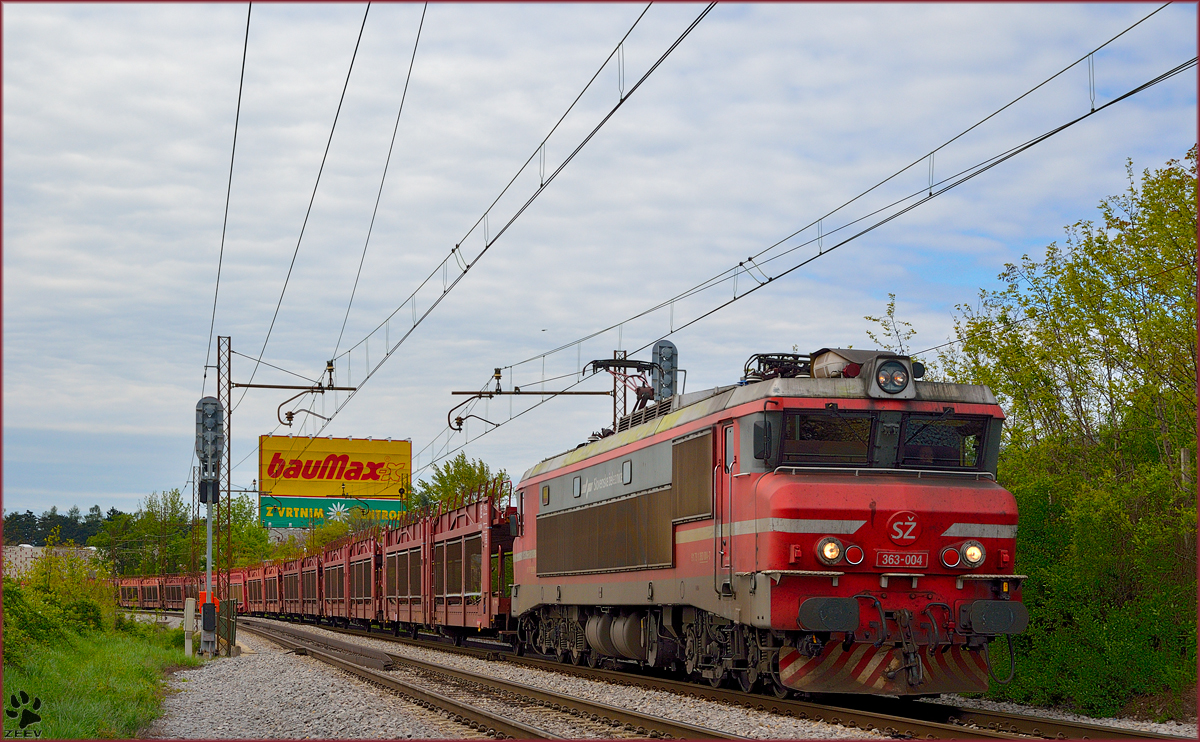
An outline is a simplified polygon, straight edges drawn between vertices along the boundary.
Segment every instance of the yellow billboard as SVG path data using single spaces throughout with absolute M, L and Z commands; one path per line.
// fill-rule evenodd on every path
M 262 435 L 260 439 L 259 457 L 260 491 L 268 495 L 295 497 L 346 497 L 368 499 L 408 499 L 411 483 L 411 441 L 276 436 Z

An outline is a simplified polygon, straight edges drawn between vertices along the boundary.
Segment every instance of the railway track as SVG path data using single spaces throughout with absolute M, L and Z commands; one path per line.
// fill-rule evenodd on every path
M 899 736 L 929 739 L 1008 739 L 1026 737 L 1050 739 L 1120 739 L 1177 740 L 1186 738 L 1143 731 L 937 703 L 873 697 L 868 698 L 840 697 L 831 704 L 775 697 L 608 669 L 596 669 L 560 663 L 555 660 L 504 653 L 503 660 L 519 665 L 613 683 L 666 691 L 809 720 L 840 724 L 853 728 L 874 729 Z M 381 632 L 370 632 L 354 629 L 332 629 L 350 634 L 487 659 L 500 651 L 498 647 L 456 646 L 441 642 L 392 636 Z
M 241 628 L 292 649 L 300 651 L 366 680 L 411 697 L 423 705 L 443 710 L 476 732 L 498 737 L 550 739 L 595 737 L 606 738 L 745 739 L 737 735 L 644 714 L 520 684 L 481 676 L 368 648 L 257 619 L 241 619 Z M 514 711 L 537 722 L 527 723 L 511 718 Z M 505 713 L 496 712 L 496 706 L 505 709 Z
M 561 664 L 551 660 L 505 654 L 493 649 L 453 646 L 435 642 L 402 638 L 378 633 L 336 628 L 337 632 L 470 656 L 493 661 L 503 661 L 536 669 L 566 673 L 589 679 L 666 691 L 685 696 L 720 701 L 752 709 L 813 721 L 872 731 L 899 738 L 948 739 L 1015 739 L 1022 735 L 943 722 L 934 722 L 860 710 L 827 707 L 809 702 L 785 700 L 721 689 L 706 688 L 689 683 L 635 675 L 621 671 L 584 668 Z M 463 671 L 384 652 L 394 664 L 408 664 L 437 673 L 478 680 L 479 676 Z M 667 730 L 664 735 L 690 739 L 689 733 L 708 738 L 736 739 L 741 737 L 693 727 L 681 734 Z M 513 683 L 526 692 L 546 695 L 545 702 L 556 703 L 551 697 L 567 698 L 571 704 L 586 704 L 591 702 Z M 637 714 L 633 711 L 606 706 L 612 718 Z M 627 726 L 636 724 L 636 718 L 625 722 Z M 299 630 L 297 634 L 312 636 L 310 632 Z M 489 678 L 488 683 L 508 683 Z
M 883 732 L 894 736 L 921 739 L 1012 739 L 1016 738 L 1176 740 L 1188 738 L 1131 729 L 929 702 L 874 697 L 864 698 L 842 696 L 828 703 L 775 697 L 610 669 L 590 668 L 565 664 L 549 659 L 503 652 L 501 646 L 456 646 L 443 642 L 394 636 L 385 632 L 322 626 L 332 631 L 440 651 L 493 660 L 600 681 L 674 693 L 797 718 Z M 238 624 L 246 625 L 243 617 Z

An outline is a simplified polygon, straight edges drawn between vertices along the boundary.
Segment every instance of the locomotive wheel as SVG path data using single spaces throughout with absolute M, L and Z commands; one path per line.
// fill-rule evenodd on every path
M 783 685 L 783 683 L 777 678 L 779 677 L 773 675 L 768 684 L 773 694 L 780 699 L 788 698 L 790 689 Z
M 734 676 L 739 689 L 746 693 L 752 692 L 757 682 L 756 674 L 749 670 L 735 671 Z
M 588 667 L 594 669 L 600 665 L 602 661 L 602 656 L 594 649 L 588 652 L 586 656 L 586 660 Z
M 720 688 L 728 674 L 725 670 L 721 670 L 719 673 L 714 670 L 715 675 L 707 680 L 713 688 Z
M 570 653 L 570 660 L 572 665 L 578 666 L 582 664 L 588 656 L 587 650 L 572 650 Z
M 697 657 L 698 651 L 694 625 L 688 625 L 685 631 L 685 670 L 690 675 L 697 671 Z

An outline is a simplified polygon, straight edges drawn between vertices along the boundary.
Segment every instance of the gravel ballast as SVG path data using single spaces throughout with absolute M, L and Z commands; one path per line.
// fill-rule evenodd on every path
M 198 669 L 179 672 L 171 680 L 161 719 L 148 731 L 147 737 L 170 738 L 460 738 L 472 731 L 401 697 L 351 677 L 312 658 L 289 654 L 273 643 L 240 631 L 239 642 L 247 652 L 238 658 L 215 660 Z M 859 739 L 883 736 L 873 732 L 750 710 L 667 692 L 588 680 L 567 675 L 336 632 L 309 625 L 286 624 L 291 628 L 467 671 L 477 675 L 500 678 L 752 738 Z M 948 695 L 935 702 L 1109 726 L 1196 739 L 1196 724 L 1160 723 L 1118 718 L 1094 718 L 1057 710 Z
M 150 738 L 226 739 L 239 738 L 296 739 L 300 738 L 337 739 L 462 738 L 471 730 L 410 702 L 400 696 L 369 685 L 312 658 L 287 653 L 279 646 L 247 634 L 238 634 L 243 653 L 237 657 L 215 659 L 198 668 L 176 672 L 167 685 L 169 691 L 163 703 L 163 715 L 144 735 Z
M 672 693 L 587 680 L 563 674 L 520 667 L 360 636 L 339 633 L 309 625 L 287 624 L 292 628 L 326 635 L 393 653 L 508 680 L 525 683 L 651 714 L 757 738 L 861 738 L 879 736 L 865 730 L 787 718 L 764 712 L 757 712 L 694 698 L 686 698 Z M 947 695 L 938 700 L 943 703 L 1158 733 L 1192 739 L 1197 737 L 1196 723 L 1186 724 L 1176 722 L 1160 723 L 1123 718 L 1095 718 L 1052 709 Z
M 868 739 L 885 737 L 877 732 L 793 718 L 716 703 L 705 699 L 681 696 L 674 693 L 596 681 L 499 662 L 494 662 L 354 635 L 343 634 L 308 625 L 288 624 L 290 629 L 329 636 L 345 641 L 470 672 L 478 676 L 499 678 L 669 719 L 758 739 Z
M 1123 718 L 1095 718 L 1056 709 L 1050 709 L 1005 702 L 997 702 L 984 699 L 969 698 L 948 694 L 930 702 L 942 703 L 956 706 L 1008 713 L 1014 713 L 1072 722 L 1087 723 L 1103 726 L 1177 736 L 1188 739 L 1197 739 L 1197 725 L 1195 719 L 1189 724 L 1177 722 L 1162 723 Z

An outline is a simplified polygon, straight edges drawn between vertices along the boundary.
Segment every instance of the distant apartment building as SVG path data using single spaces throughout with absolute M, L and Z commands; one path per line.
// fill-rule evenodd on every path
M 47 547 L 25 545 L 15 546 L 4 545 L 3 550 L 3 574 L 9 577 L 19 578 L 28 573 L 47 550 Z M 53 553 L 58 556 L 68 556 L 87 561 L 93 559 L 96 555 L 95 548 L 61 547 L 53 547 Z

